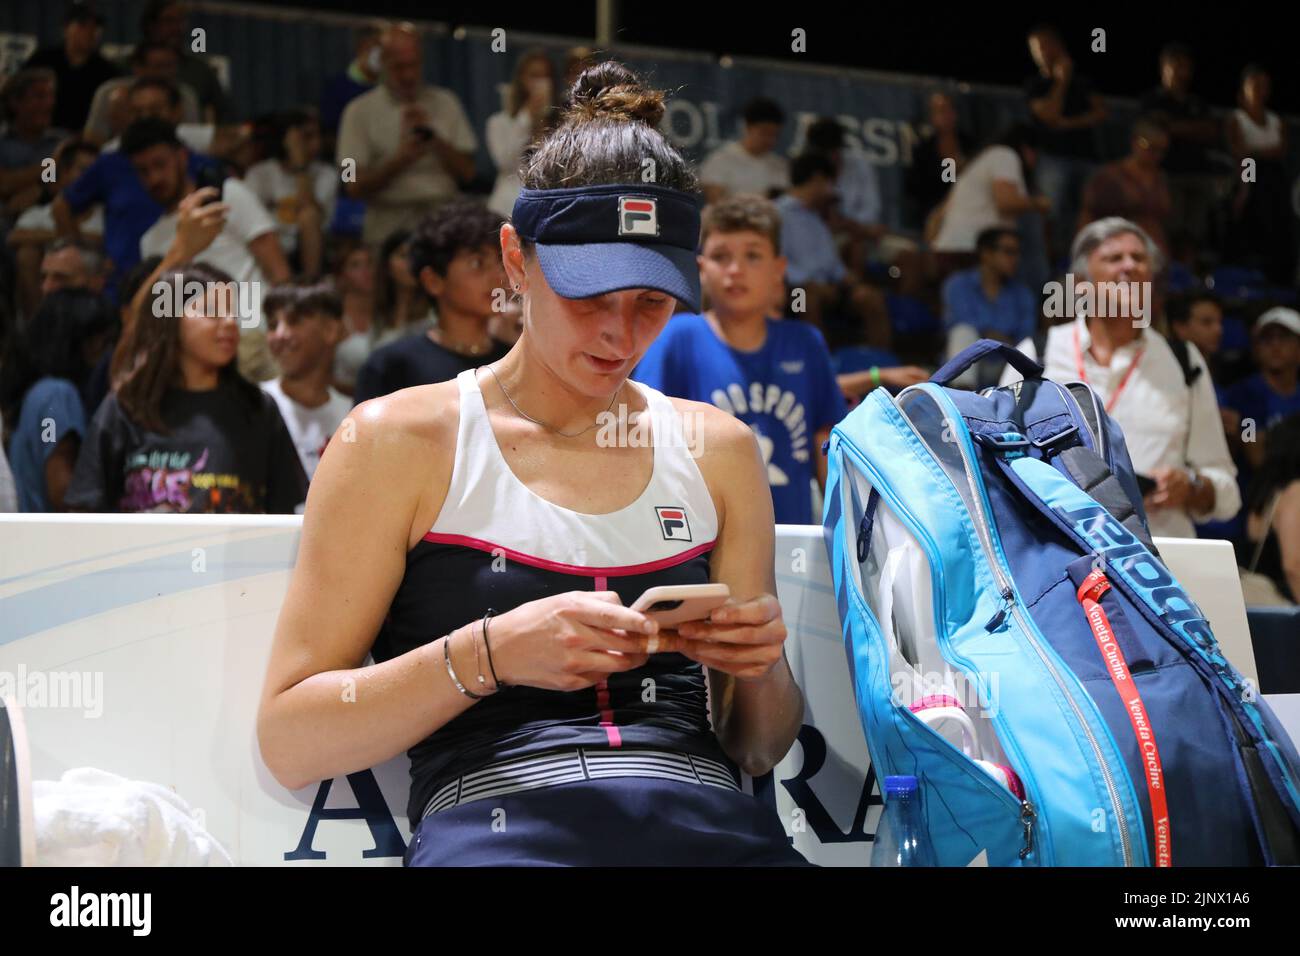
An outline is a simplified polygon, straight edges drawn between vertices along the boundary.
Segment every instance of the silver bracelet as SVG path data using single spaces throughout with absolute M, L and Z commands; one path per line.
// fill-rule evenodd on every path
M 468 690 L 459 680 L 454 670 L 451 659 L 449 648 L 452 632 L 444 637 L 444 659 L 449 676 L 456 688 L 464 695 L 475 700 L 482 699 L 483 695 L 476 694 Z

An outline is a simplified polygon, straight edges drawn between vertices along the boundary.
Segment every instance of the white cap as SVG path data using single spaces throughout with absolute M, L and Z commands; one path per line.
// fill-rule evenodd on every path
M 1274 307 L 1261 314 L 1256 321 L 1254 330 L 1257 334 L 1270 324 L 1278 325 L 1300 337 L 1300 313 L 1293 309 L 1282 307 Z

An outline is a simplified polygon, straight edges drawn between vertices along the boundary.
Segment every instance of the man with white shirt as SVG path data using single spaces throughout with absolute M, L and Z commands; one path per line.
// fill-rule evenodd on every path
M 1193 521 L 1228 520 L 1240 509 L 1241 501 L 1211 379 L 1204 360 L 1195 346 L 1188 342 L 1189 372 L 1185 372 L 1164 337 L 1148 327 L 1150 289 L 1159 254 L 1153 240 L 1134 223 L 1116 216 L 1088 224 L 1074 240 L 1071 266 L 1076 291 L 1091 282 L 1096 293 L 1089 310 L 1076 309 L 1075 321 L 1050 328 L 1042 358 L 1031 339 L 1024 339 L 1017 348 L 1044 364 L 1047 378 L 1060 382 L 1085 381 L 1097 392 L 1111 418 L 1120 425 L 1136 472 L 1156 482 L 1144 499 L 1152 535 L 1195 538 Z M 1019 380 L 1022 376 L 1008 365 L 1001 379 L 1003 385 Z
M 413 226 L 420 218 L 458 195 L 460 185 L 474 177 L 477 140 L 459 98 L 449 90 L 425 84 L 422 79 L 423 57 L 420 36 L 409 23 L 387 29 L 381 41 L 382 83 L 351 101 L 342 113 L 337 143 L 337 160 L 344 174 L 345 190 L 350 197 L 367 202 L 362 240 L 375 246 L 396 230 Z M 351 167 L 356 178 L 347 175 Z
M 273 221 L 259 199 L 238 179 L 226 178 L 219 196 L 211 186 L 212 199 L 225 207 L 222 227 L 197 259 L 215 266 L 246 287 L 252 315 L 241 318 L 239 371 L 256 382 L 274 377 L 277 371 L 267 349 L 264 323 L 260 317 L 260 294 L 263 283 L 279 284 L 288 280 L 290 274 Z M 199 188 L 188 169 L 188 153 L 171 124 L 159 119 L 146 119 L 135 122 L 123 136 L 121 150 L 126 155 L 148 195 L 165 210 L 163 215 L 141 236 L 140 257 L 164 256 L 176 235 L 178 203 Z
M 749 102 L 743 109 L 743 131 L 740 139 L 728 142 L 708 155 L 700 167 L 699 176 L 707 203 L 713 203 L 728 195 L 749 194 L 770 198 L 789 187 L 789 161 L 774 151 L 780 136 L 785 117 L 779 105 L 767 98 L 758 98 Z

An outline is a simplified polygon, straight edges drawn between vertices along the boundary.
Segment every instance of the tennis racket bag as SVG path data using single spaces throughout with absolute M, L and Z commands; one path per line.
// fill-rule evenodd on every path
M 921 785 L 926 833 L 941 866 L 964 866 L 985 850 L 989 865 L 1252 865 L 1300 863 L 1300 756 L 1270 709 L 1222 655 L 1205 618 L 1163 564 L 1149 536 L 1137 482 L 1120 430 L 1085 383 L 1064 385 L 1042 378 L 1043 367 L 1009 346 L 981 339 L 921 384 L 893 396 L 878 388 L 831 432 L 824 523 L 852 682 L 876 777 L 915 774 Z M 944 387 L 973 363 L 996 352 L 1024 374 L 1024 382 L 974 393 Z

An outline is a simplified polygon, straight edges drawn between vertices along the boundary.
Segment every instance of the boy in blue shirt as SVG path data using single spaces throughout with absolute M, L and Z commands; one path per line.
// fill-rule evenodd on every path
M 847 410 L 822 334 L 806 321 L 768 318 L 773 291 L 784 275 L 787 260 L 778 253 L 782 226 L 775 205 L 766 199 L 741 193 L 705 208 L 702 218 L 700 267 L 702 288 L 710 308 L 705 314 L 676 314 L 643 357 L 632 377 L 672 396 L 711 403 L 745 421 L 755 433 L 765 460 L 777 523 L 806 524 L 821 520 L 813 514 L 811 482 L 815 477 L 824 489 L 827 464 L 820 446 Z

